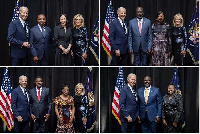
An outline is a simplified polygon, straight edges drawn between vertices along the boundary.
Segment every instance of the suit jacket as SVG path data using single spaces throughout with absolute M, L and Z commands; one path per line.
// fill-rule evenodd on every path
M 53 38 L 52 40 L 51 33 L 51 29 L 49 27 L 45 26 L 45 35 L 43 35 L 38 26 L 39 25 L 37 25 L 32 28 L 31 27 L 30 36 L 30 43 L 31 53 L 33 57 L 37 56 L 39 61 L 40 60 L 44 57 L 47 59 L 48 59 L 48 48 L 50 44 L 54 45 Z
M 125 54 L 127 52 L 128 46 L 128 35 L 129 34 L 125 34 L 124 28 L 121 25 L 119 19 L 116 19 L 112 21 L 109 26 L 109 39 L 111 46 L 111 50 L 113 54 L 115 50 L 118 49 L 120 50 L 120 54 Z M 127 22 L 125 22 L 126 27 L 128 28 L 127 26 Z M 126 32 L 128 33 L 128 31 Z
M 10 53 L 11 57 L 19 58 L 23 58 L 26 57 L 27 53 L 27 49 L 28 50 L 26 47 L 22 47 L 22 46 L 24 42 L 28 42 L 28 37 L 27 39 L 26 33 L 22 24 L 19 19 L 17 19 L 15 20 L 10 22 L 8 29 L 8 35 L 7 39 L 10 43 Z M 28 34 L 30 30 L 28 23 L 26 21 L 26 23 L 28 30 Z
M 51 113 L 52 105 L 51 99 L 49 91 L 49 88 L 43 87 L 42 86 L 41 97 L 39 102 L 38 99 L 36 88 L 31 89 L 30 92 L 30 113 L 35 115 L 36 118 L 39 118 L 39 116 L 44 117 L 44 115 L 49 114 Z
M 147 103 L 146 105 L 144 94 L 145 87 L 142 87 L 138 89 L 138 93 L 140 109 L 140 119 L 143 121 L 145 118 L 145 113 L 147 110 L 147 114 L 150 121 L 155 121 L 156 116 L 157 116 L 161 117 L 162 107 L 162 98 L 159 88 L 158 88 L 151 86 L 148 99 Z
M 30 112 L 28 99 L 27 99 L 22 90 L 19 85 L 17 88 L 16 88 L 12 91 L 11 100 L 11 106 L 14 118 L 17 118 L 18 116 L 22 116 L 23 120 L 24 121 L 28 120 L 30 116 Z M 28 97 L 29 99 L 29 96 L 28 89 L 25 90 L 27 90 Z
M 129 21 L 129 36 L 128 38 L 129 50 L 133 50 L 134 52 L 138 52 L 140 44 L 141 44 L 142 50 L 145 52 L 147 52 L 147 50 L 152 48 L 152 30 L 151 21 L 148 19 L 144 17 L 143 16 L 143 20 L 141 33 L 140 35 L 138 24 L 137 18 L 135 18 Z
M 128 117 L 130 115 L 132 119 L 132 122 L 134 122 L 139 115 L 138 96 L 136 101 L 136 99 L 133 95 L 130 88 L 129 87 L 127 83 L 121 90 L 119 96 L 119 100 L 120 116 L 120 120 L 123 122 L 128 122 L 126 117 Z

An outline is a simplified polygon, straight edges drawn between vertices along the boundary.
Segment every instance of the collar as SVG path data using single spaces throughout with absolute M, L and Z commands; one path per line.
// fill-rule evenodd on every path
M 143 23 L 143 17 L 140 21 L 141 22 Z M 137 21 L 139 22 L 139 20 L 137 17 Z
M 37 85 L 36 87 L 37 92 L 38 90 Z M 41 92 L 42 88 L 41 86 L 40 90 Z
M 23 20 L 19 17 L 20 22 L 24 25 L 22 26 L 24 26 L 25 21 Z
M 128 84 L 129 88 L 132 90 L 134 89 Z
M 145 90 L 146 89 L 150 90 L 151 86 L 151 85 L 147 88 L 145 86 Z
M 41 29 L 44 28 L 45 30 L 45 26 L 41 27 L 38 23 L 38 27 Z
M 20 87 L 24 92 L 25 88 L 21 87 L 21 84 Z
M 126 21 L 122 20 L 118 17 L 118 21 L 119 20 L 121 24 L 125 22 Z

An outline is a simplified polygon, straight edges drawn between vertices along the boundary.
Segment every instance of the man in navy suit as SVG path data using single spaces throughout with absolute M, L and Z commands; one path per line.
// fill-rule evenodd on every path
M 112 65 L 127 65 L 128 51 L 128 35 L 127 22 L 124 21 L 124 20 L 126 16 L 126 9 L 122 7 L 121 7 L 117 9 L 118 18 L 112 21 L 109 26 L 109 40 L 111 45 L 112 57 Z
M 8 35 L 7 39 L 10 43 L 10 53 L 12 60 L 12 66 L 18 66 L 22 65 L 23 66 L 27 65 L 27 51 L 29 47 L 30 49 L 30 45 L 28 41 L 29 37 L 29 29 L 30 29 L 27 21 L 26 20 L 28 16 L 28 8 L 26 7 L 20 7 L 19 12 L 19 19 L 17 19 L 13 21 L 9 24 L 8 31 Z
M 52 106 L 49 90 L 49 88 L 43 87 L 42 86 L 43 82 L 41 77 L 39 76 L 38 75 L 35 79 L 35 83 L 36 87 L 30 90 L 30 109 L 31 117 L 34 122 L 33 132 L 36 133 L 46 133 L 48 132 L 47 125 L 47 121 L 50 115 Z
M 136 83 L 136 75 L 131 73 L 132 74 L 129 74 L 127 78 L 128 84 L 125 85 L 121 90 L 119 96 L 119 103 L 120 113 L 121 127 L 121 131 L 122 133 L 126 133 L 128 132 L 133 133 L 135 130 L 136 124 L 139 114 L 138 96 L 137 95 L 136 90 L 133 88 Z
M 142 129 L 143 134 L 144 133 L 156 133 L 156 126 L 155 124 L 160 121 L 161 114 L 162 110 L 162 97 L 159 88 L 158 88 L 151 86 L 151 79 L 149 76 L 145 76 L 144 79 L 144 83 L 145 87 L 142 87 L 138 89 L 138 93 L 140 109 L 140 117 Z
M 129 26 L 129 34 L 128 39 L 129 49 L 131 54 L 134 54 L 134 65 L 139 66 L 146 66 L 147 64 L 147 53 L 148 55 L 151 51 L 152 45 L 152 30 L 151 21 L 148 19 L 144 17 L 143 18 L 144 12 L 142 7 L 137 7 L 136 11 L 136 15 L 137 17 L 131 20 L 130 19 Z
M 53 41 L 53 39 L 51 37 L 51 29 L 49 27 L 45 26 L 46 21 L 46 17 L 42 14 L 39 15 L 37 20 L 38 24 L 32 28 L 31 27 L 30 38 L 30 42 L 32 58 L 33 58 L 32 65 L 35 66 L 47 66 L 48 64 L 48 50 L 49 44 L 54 44 Z
M 26 132 L 27 134 L 29 127 L 29 119 L 30 115 L 29 102 L 29 96 L 28 89 L 26 89 L 27 83 L 27 77 L 23 75 L 19 77 L 19 86 L 13 90 L 11 98 L 11 106 L 13 114 L 14 120 L 14 125 L 15 127 L 14 132 L 19 133 Z

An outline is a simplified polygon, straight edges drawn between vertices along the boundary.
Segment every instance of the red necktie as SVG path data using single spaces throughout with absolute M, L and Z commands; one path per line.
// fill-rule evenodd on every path
M 140 20 L 139 23 L 139 31 L 141 35 L 141 29 L 142 29 Z
M 38 88 L 38 101 L 40 101 L 40 96 L 41 98 L 40 92 L 40 88 Z

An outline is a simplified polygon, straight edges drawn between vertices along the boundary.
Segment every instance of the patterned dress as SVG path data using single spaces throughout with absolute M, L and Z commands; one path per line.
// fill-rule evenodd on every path
M 170 36 L 169 24 L 165 23 L 163 24 L 158 24 L 153 24 L 152 26 L 153 42 L 152 48 L 153 54 L 151 58 L 150 66 L 169 66 L 171 64 L 170 61 L 170 56 L 169 58 L 168 52 L 171 52 L 171 39 L 169 38 Z
M 163 97 L 162 115 L 163 119 L 165 119 L 167 124 L 168 125 L 164 128 L 164 132 L 167 133 L 178 133 L 182 132 L 182 124 L 181 126 L 182 120 L 183 105 L 183 101 L 181 96 L 176 92 L 175 92 L 170 100 L 169 101 L 169 96 L 168 94 Z M 175 127 L 173 126 L 173 122 L 177 122 L 177 127 Z
M 53 100 L 53 104 L 54 102 L 56 106 L 57 104 L 58 108 L 59 116 L 62 116 L 63 118 L 63 123 L 61 124 L 58 118 L 57 123 L 56 133 L 73 133 L 75 132 L 74 128 L 73 123 L 71 123 L 69 122 L 70 118 L 72 115 L 72 106 L 74 102 L 73 97 L 69 96 L 67 100 L 62 99 L 59 95 L 58 97 L 57 97 Z

